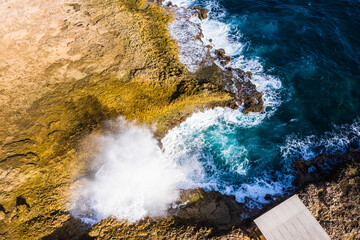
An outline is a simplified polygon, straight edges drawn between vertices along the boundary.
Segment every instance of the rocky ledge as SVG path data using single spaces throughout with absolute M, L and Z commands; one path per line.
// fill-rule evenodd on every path
M 289 193 L 266 205 L 261 211 L 249 209 L 243 204 L 237 202 L 233 196 L 227 196 L 215 191 L 205 191 L 200 188 L 181 191 L 180 201 L 170 208 L 168 217 L 156 219 L 145 218 L 135 223 L 130 223 L 126 221 L 121 221 L 111 217 L 103 220 L 92 227 L 83 223 L 79 219 L 70 218 L 59 228 L 44 239 L 166 239 L 250 239 L 256 227 L 252 220 L 264 212 L 296 193 L 330 236 L 334 239 L 358 239 L 359 234 L 360 208 L 359 210 L 360 194 L 360 150 L 351 149 L 346 153 L 327 155 L 323 154 L 305 163 L 301 159 L 294 162 L 298 166 L 304 163 L 303 167 L 298 168 L 303 172 L 315 165 L 321 166 L 317 177 L 314 173 L 311 179 L 305 174 L 304 181 Z M 335 159 L 332 170 L 323 170 L 324 166 Z M 302 175 L 300 173 L 297 179 L 301 179 Z M 295 180 L 294 184 L 299 183 Z
M 83 154 L 82 141 L 102 131 L 102 123 L 121 114 L 129 120 L 137 119 L 139 123 L 150 125 L 157 124 L 157 136 L 162 136 L 169 129 L 178 124 L 194 111 L 218 106 L 243 107 L 242 112 L 262 111 L 263 105 L 261 94 L 251 82 L 251 73 L 226 67 L 230 59 L 222 49 L 207 55 L 207 62 L 194 72 L 188 71 L 179 59 L 181 41 L 175 42 L 168 33 L 168 26 L 173 19 L 169 9 L 161 8 L 145 1 L 125 0 L 115 1 L 75 0 L 70 4 L 64 0 L 45 0 L 24 15 L 15 10 L 19 7 L 33 6 L 33 1 L 26 0 L 6 2 L 0 13 L 7 18 L 0 32 L 2 65 L 0 69 L 2 92 L 0 115 L 2 122 L 0 129 L 0 239 L 80 239 L 147 238 L 226 239 L 232 238 L 245 239 L 249 228 L 246 218 L 254 216 L 241 204 L 236 202 L 233 197 L 196 189 L 183 191 L 181 202 L 171 209 L 168 217 L 161 219 L 146 218 L 134 224 L 108 218 L 91 227 L 72 217 L 69 212 L 71 191 L 80 177 L 86 174 L 87 156 Z M 348 155 L 336 155 L 344 160 L 337 165 L 338 173 L 321 170 L 322 164 L 314 161 L 313 167 L 304 161 L 293 163 L 301 176 L 296 182 L 303 188 L 298 192 L 311 211 L 334 239 L 342 239 L 341 234 L 356 239 L 359 219 L 359 159 L 355 149 Z M 206 17 L 206 11 L 197 8 L 188 10 L 194 13 L 199 21 Z M 210 46 L 198 45 L 206 55 Z M 201 43 L 201 33 L 198 38 L 194 40 Z M 319 173 L 320 179 L 314 174 L 314 169 Z
M 244 71 L 240 69 L 229 67 L 231 61 L 231 57 L 226 55 L 225 50 L 221 48 L 217 49 L 210 39 L 206 41 L 210 41 L 206 45 L 202 27 L 202 21 L 208 17 L 208 10 L 199 7 L 189 8 L 180 8 L 174 5 L 170 2 L 167 8 L 171 10 L 175 18 L 168 28 L 173 38 L 177 41 L 180 48 L 179 55 L 180 60 L 199 82 L 210 83 L 214 83 L 222 89 L 232 94 L 235 99 L 233 108 L 241 107 L 243 113 L 255 112 L 259 112 L 263 111 L 263 104 L 262 93 L 256 90 L 256 86 L 252 81 L 252 73 Z
M 346 153 L 332 154 L 330 155 L 322 154 L 307 162 L 301 160 L 295 161 L 293 165 L 299 173 L 294 183 L 302 187 L 298 192 L 299 196 L 310 211 L 320 223 L 332 239 L 359 239 L 360 231 L 360 150 L 356 149 L 351 149 Z
M 247 238 L 241 230 L 237 229 L 235 235 L 234 228 L 244 222 L 246 215 L 243 211 L 244 206 L 236 201 L 234 197 L 223 195 L 215 191 L 209 191 L 207 192 L 200 188 L 181 191 L 181 200 L 169 210 L 169 216 L 164 218 L 157 219 L 145 218 L 135 223 L 130 223 L 126 221 L 121 221 L 111 217 L 103 220 L 91 227 L 83 223 L 76 219 L 72 218 L 59 229 L 52 234 L 46 237 L 46 239 L 206 239 L 213 238 L 217 239 L 226 238 L 230 236 L 242 237 Z
M 199 72 L 189 72 L 179 58 L 179 44 L 169 35 L 168 26 L 174 19 L 170 8 L 164 8 L 143 0 L 74 0 L 70 3 L 65 0 L 46 0 L 36 2 L 29 0 L 14 0 L 6 2 L 0 11 L 5 20 L 0 31 L 0 82 L 2 94 L 0 100 L 0 182 L 0 238 L 11 239 L 30 239 L 51 238 L 69 239 L 66 228 L 79 237 L 87 227 L 70 216 L 72 190 L 81 176 L 86 175 L 89 162 L 88 152 L 83 150 L 83 142 L 103 131 L 104 122 L 122 115 L 129 121 L 136 119 L 137 123 L 156 127 L 156 136 L 160 138 L 171 128 L 177 125 L 193 112 L 220 106 L 237 108 L 236 100 L 250 111 L 252 107 L 251 92 L 254 87 L 248 83 L 251 76 L 239 70 L 223 70 L 216 65 L 206 66 Z M 236 74 L 242 76 L 241 94 L 231 92 L 227 87 L 227 79 Z M 199 20 L 206 17 L 206 10 L 193 9 Z M 16 10 L 32 9 L 23 14 Z M 257 106 L 263 103 L 257 99 Z

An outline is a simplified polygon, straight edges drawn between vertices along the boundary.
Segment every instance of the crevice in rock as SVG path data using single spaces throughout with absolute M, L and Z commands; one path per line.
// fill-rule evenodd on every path
M 25 198 L 21 196 L 18 196 L 16 199 L 16 205 L 17 207 L 20 206 L 24 205 L 28 208 L 30 208 L 30 206 L 27 202 Z

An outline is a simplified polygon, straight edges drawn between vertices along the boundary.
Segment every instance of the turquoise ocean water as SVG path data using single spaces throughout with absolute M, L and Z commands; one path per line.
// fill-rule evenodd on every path
M 264 94 L 265 104 L 265 112 L 247 115 L 228 109 L 217 109 L 195 114 L 182 124 L 171 131 L 163 140 L 165 154 L 187 170 L 189 182 L 184 187 L 199 186 L 235 195 L 241 203 L 248 197 L 247 205 L 254 206 L 266 202 L 264 198 L 265 194 L 282 194 L 286 188 L 290 187 L 295 174 L 291 166 L 292 161 L 297 158 L 309 159 L 323 152 L 332 153 L 345 151 L 350 147 L 359 148 L 360 125 L 360 1 L 313 0 L 309 1 L 291 0 L 260 0 L 256 1 L 242 0 L 190 0 L 172 2 L 178 5 L 186 7 L 200 6 L 209 9 L 209 18 L 202 23 L 202 27 L 205 41 L 211 39 L 217 48 L 224 48 L 233 59 L 229 66 L 253 71 L 253 81 Z

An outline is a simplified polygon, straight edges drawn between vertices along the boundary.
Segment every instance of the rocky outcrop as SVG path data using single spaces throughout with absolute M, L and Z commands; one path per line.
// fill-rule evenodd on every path
M 220 64 L 223 66 L 227 65 L 231 60 L 231 57 L 225 55 L 225 50 L 223 49 L 216 49 L 215 52 L 216 58 L 213 60 L 219 60 Z
M 246 114 L 250 112 L 259 112 L 263 111 L 264 107 L 264 103 L 262 97 L 262 93 L 258 91 L 257 91 L 256 87 L 251 81 L 251 76 L 252 76 L 251 72 L 244 72 L 243 70 L 237 69 L 227 68 L 227 71 L 231 73 L 235 78 L 238 81 L 235 81 L 236 90 L 237 90 L 236 94 L 237 102 L 238 105 L 243 107 L 243 108 L 242 112 Z
M 360 150 L 356 149 L 350 149 L 347 153 L 329 154 L 323 153 L 308 161 L 301 159 L 297 159 L 292 163 L 292 167 L 297 171 L 296 179 L 292 183 L 299 188 L 304 186 L 309 183 L 312 183 L 318 181 L 323 181 L 329 178 L 336 170 L 338 165 L 345 164 L 348 162 L 353 160 L 360 161 Z
M 215 64 L 208 66 L 204 66 L 198 70 L 195 74 L 195 78 L 200 82 L 205 83 L 211 83 L 219 87 L 219 89 L 223 89 L 228 91 L 232 93 L 234 97 L 233 108 L 241 106 L 242 108 L 242 112 L 246 114 L 250 112 L 259 112 L 263 111 L 263 104 L 262 93 L 257 90 L 255 85 L 251 81 L 251 72 L 245 72 L 239 69 L 227 68 L 223 70 Z
M 204 9 L 198 7 L 192 8 L 178 8 L 171 5 L 171 9 L 174 11 L 175 19 L 169 26 L 169 30 L 173 38 L 177 41 L 180 48 L 180 59 L 185 65 L 189 71 L 193 73 L 198 81 L 204 83 L 213 83 L 220 88 L 232 93 L 235 99 L 231 107 L 241 107 L 243 113 L 255 112 L 259 112 L 263 111 L 263 103 L 262 94 L 257 90 L 255 85 L 251 81 L 252 76 L 251 72 L 245 72 L 240 69 L 230 68 L 225 68 L 231 61 L 231 57 L 226 55 L 225 50 L 221 48 L 213 50 L 215 46 L 209 38 L 209 44 L 205 45 L 204 35 L 202 31 L 200 21 L 193 16 L 199 16 L 201 21 L 206 17 L 208 12 Z
M 180 196 L 182 204 L 180 206 L 176 215 L 177 216 L 182 219 L 186 219 L 199 224 L 203 224 L 212 226 L 220 230 L 229 229 L 243 222 L 246 216 L 243 210 L 243 205 L 242 205 L 236 201 L 234 196 L 227 196 L 215 191 L 209 191 L 205 192 L 204 189 L 198 188 L 187 190 L 182 190 Z
M 306 181 L 299 181 L 298 183 L 306 184 L 304 183 L 311 181 L 309 185 L 303 185 L 303 188 L 298 191 L 299 196 L 310 211 L 320 223 L 332 239 L 359 239 L 360 233 L 360 169 L 360 150 L 356 149 L 351 149 L 346 153 L 327 155 L 323 154 L 310 161 L 312 165 L 308 164 L 303 164 L 302 170 L 303 174 L 302 175 Z M 318 177 L 314 177 L 314 174 L 306 174 L 306 170 L 312 167 L 314 165 L 318 173 Z M 327 168 L 322 167 L 329 165 L 329 160 L 335 160 L 338 164 L 334 165 L 332 171 L 328 171 Z
M 227 239 L 231 238 L 236 239 L 249 239 L 244 231 L 237 226 L 243 222 L 246 216 L 243 212 L 243 207 L 240 203 L 236 202 L 234 197 L 223 195 L 215 191 L 211 191 L 207 192 L 200 188 L 188 190 L 181 190 L 180 200 L 177 205 L 169 209 L 169 216 L 161 218 L 154 219 L 147 217 L 135 223 L 130 223 L 125 220 L 120 220 L 110 217 L 101 221 L 93 226 L 88 225 L 75 218 L 70 218 L 59 228 L 51 234 L 43 239 L 55 240 L 60 239 Z
M 81 236 L 87 236 L 93 239 L 192 239 L 227 239 L 231 238 L 238 239 L 248 239 L 245 234 L 241 229 L 236 227 L 244 221 L 246 215 L 243 212 L 243 207 L 240 203 L 236 202 L 234 197 L 223 195 L 215 191 L 209 191 L 207 192 L 200 188 L 188 190 L 181 190 L 180 201 L 176 207 L 170 209 L 171 215 L 167 217 L 158 219 L 145 218 L 135 223 L 130 223 L 126 221 L 122 221 L 112 218 L 105 219 L 84 232 Z M 68 227 L 67 235 L 71 232 Z
M 208 10 L 204 8 L 201 8 L 197 6 L 196 5 L 193 9 L 197 10 L 198 12 L 198 16 L 201 21 L 207 18 L 208 18 Z

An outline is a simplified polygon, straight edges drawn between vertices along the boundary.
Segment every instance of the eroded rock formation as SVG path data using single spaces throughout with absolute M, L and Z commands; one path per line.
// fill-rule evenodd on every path
M 305 169 L 315 165 L 318 172 L 318 177 L 314 177 L 314 174 L 306 174 L 304 180 L 312 182 L 299 191 L 299 196 L 310 211 L 320 223 L 332 239 L 358 239 L 360 235 L 360 171 L 360 150 L 356 149 L 351 149 L 346 153 L 327 155 L 323 154 L 313 159 L 303 168 L 302 172 L 305 172 Z M 330 172 L 327 167 L 323 168 L 324 165 L 327 166 L 330 160 L 335 160 L 337 163 Z M 298 183 L 305 184 L 305 181 L 299 181 Z M 303 173 L 300 177 L 304 177 Z
M 239 225 L 245 219 L 246 215 L 243 211 L 243 205 L 237 202 L 234 196 L 227 196 L 215 191 L 209 191 L 205 192 L 203 189 L 199 188 L 194 188 L 196 189 L 184 190 L 181 191 L 181 200 L 184 205 L 180 205 L 179 209 L 176 215 L 177 216 L 182 219 L 191 220 L 189 221 L 194 222 L 200 224 L 210 225 L 219 230 L 230 229 L 235 226 Z

